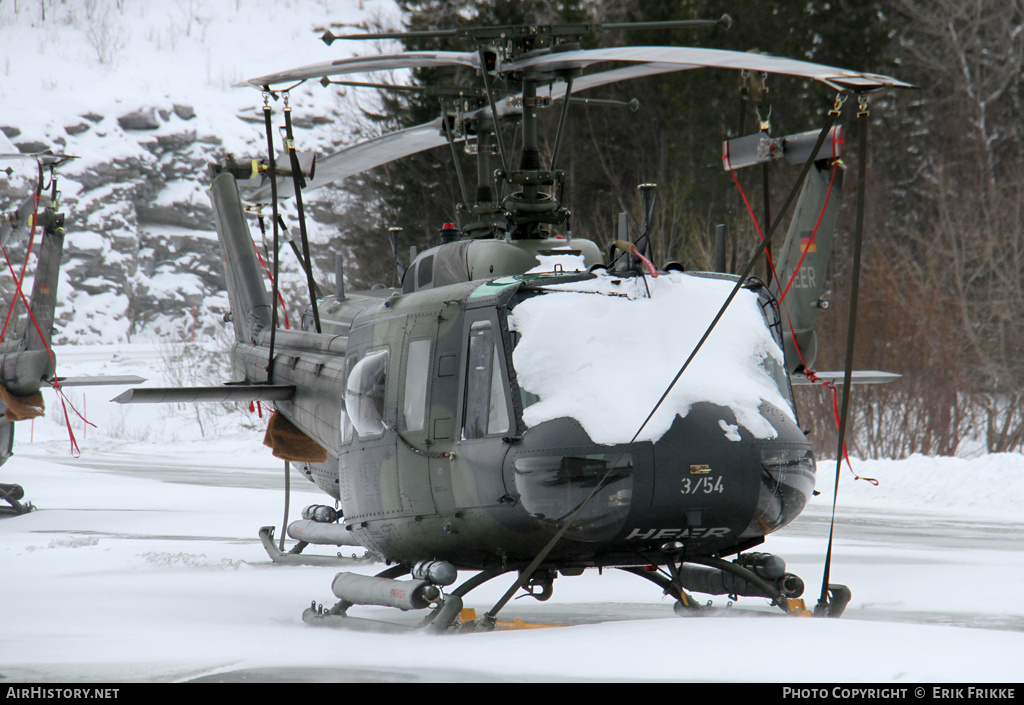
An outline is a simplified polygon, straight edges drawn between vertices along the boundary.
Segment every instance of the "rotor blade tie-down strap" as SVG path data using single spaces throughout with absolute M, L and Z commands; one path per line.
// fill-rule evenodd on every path
M 290 323 L 287 309 L 281 293 L 274 284 L 274 278 L 266 264 L 264 259 L 254 241 L 254 245 L 259 263 L 262 267 L 271 283 L 273 289 L 277 291 L 277 298 L 281 306 L 281 310 L 284 317 L 284 325 L 286 329 L 290 329 Z M 266 235 L 264 219 L 262 213 L 258 213 L 257 218 L 264 241 Z
M 839 436 L 839 449 L 844 447 L 850 399 L 857 307 L 859 293 L 866 190 L 866 171 L 869 111 L 866 96 L 860 95 L 859 100 L 858 122 L 859 146 L 857 217 L 854 235 L 854 249 L 845 366 Z M 842 461 L 841 452 L 837 452 L 837 459 L 833 493 L 833 502 L 828 544 L 818 605 L 818 609 L 826 609 L 828 604 L 828 591 L 840 470 Z
M 746 280 L 748 275 L 771 240 L 799 190 L 813 162 L 808 160 L 768 233 L 750 260 L 724 303 L 704 334 L 652 410 L 631 439 L 630 444 L 638 437 L 667 397 L 669 393 L 701 348 Z M 520 588 L 527 583 L 531 576 L 557 544 L 576 518 L 604 485 L 624 453 L 617 460 L 611 464 L 605 474 L 596 484 L 590 493 L 527 567 L 521 573 L 517 580 L 494 606 L 485 614 L 485 618 L 493 620 L 496 615 Z M 838 114 L 834 109 L 826 117 L 824 126 L 820 133 L 812 154 L 816 154 L 821 148 Z
M 271 192 L 271 201 L 273 224 L 273 275 L 271 279 L 272 283 L 272 313 L 267 370 L 267 383 L 273 383 L 274 352 L 278 319 L 278 312 L 277 299 L 279 295 L 278 277 L 279 271 L 279 241 L 276 163 L 273 140 L 273 129 L 269 101 L 271 94 L 268 85 L 263 92 L 264 103 L 263 110 L 268 149 L 268 158 Z
M 289 93 L 285 92 L 284 97 L 284 110 L 286 133 L 286 143 L 289 153 L 292 170 L 294 191 L 300 230 L 300 236 L 303 249 L 302 265 L 306 275 L 307 283 L 316 334 L 322 332 L 312 272 L 312 265 L 303 206 L 301 191 L 305 184 L 295 147 L 289 99 Z

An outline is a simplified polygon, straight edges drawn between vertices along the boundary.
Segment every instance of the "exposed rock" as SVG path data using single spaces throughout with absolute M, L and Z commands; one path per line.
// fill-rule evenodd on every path
M 141 224 L 152 225 L 166 225 L 183 228 L 202 230 L 208 230 L 213 227 L 214 215 L 212 208 L 202 204 L 190 204 L 158 205 L 142 206 L 138 207 L 138 219 Z
M 6 137 L 11 138 L 17 137 L 21 134 L 21 130 L 19 128 L 11 126 L 0 126 L 0 132 L 4 133 Z
M 301 128 L 311 128 L 318 125 L 326 125 L 331 124 L 335 121 L 331 117 L 323 116 L 302 117 L 293 117 L 293 126 Z
M 43 142 L 33 141 L 28 141 L 24 142 L 14 143 L 21 153 L 29 154 L 33 154 L 45 151 L 49 149 L 49 145 Z
M 220 329 L 228 309 L 223 266 L 216 238 L 212 233 L 215 219 L 208 196 L 208 164 L 224 157 L 222 135 L 185 128 L 184 121 L 195 120 L 195 108 L 181 103 L 166 111 L 151 106 L 120 116 L 114 129 L 114 118 L 90 112 L 51 127 L 49 132 L 32 135 L 44 141 L 28 140 L 17 126 L 0 127 L 5 135 L 23 136 L 18 148 L 27 153 L 62 148 L 83 158 L 72 162 L 59 173 L 68 233 L 65 243 L 62 280 L 68 282 L 59 298 L 55 341 L 84 343 L 174 334 L 186 320 L 191 326 L 194 306 L 197 328 Z M 311 200 L 316 221 L 329 214 Z M 108 151 L 98 138 L 108 138 L 114 147 Z M 283 278 L 286 292 L 290 277 Z M 321 118 L 308 124 L 322 124 Z
M 117 121 L 121 128 L 127 130 L 150 130 L 157 129 L 161 124 L 157 116 L 155 108 L 148 108 L 129 113 L 118 118 Z
M 75 180 L 79 182 L 85 191 L 93 190 L 105 184 L 124 182 L 129 182 L 137 180 L 142 176 L 139 161 L 134 159 L 127 159 L 103 163 L 95 166 L 88 171 L 72 176 Z

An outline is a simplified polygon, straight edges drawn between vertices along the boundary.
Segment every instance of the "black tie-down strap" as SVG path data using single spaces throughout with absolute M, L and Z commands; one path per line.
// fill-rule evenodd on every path
M 849 589 L 841 585 L 829 583 L 839 478 L 844 455 L 845 439 L 850 401 L 858 298 L 859 292 L 865 203 L 868 130 L 869 113 L 866 96 L 859 96 L 859 109 L 857 115 L 859 147 L 857 214 L 854 236 L 854 249 L 844 378 L 833 496 L 833 502 L 828 543 L 820 596 L 813 613 L 819 616 L 839 616 L 851 598 Z

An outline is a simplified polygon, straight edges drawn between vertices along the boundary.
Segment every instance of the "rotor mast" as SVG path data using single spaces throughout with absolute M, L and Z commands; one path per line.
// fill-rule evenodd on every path
M 561 203 L 564 192 L 565 172 L 543 164 L 538 133 L 538 108 L 551 106 L 552 99 L 538 96 L 538 87 L 557 81 L 568 83 L 555 140 L 554 161 L 561 143 L 573 79 L 582 74 L 582 69 L 565 67 L 559 69 L 529 68 L 524 71 L 505 71 L 502 66 L 524 58 L 577 49 L 582 36 L 607 31 L 729 28 L 732 18 L 724 15 L 716 20 L 687 20 L 656 22 L 599 24 L 591 23 L 508 25 L 420 31 L 336 35 L 329 29 L 320 28 L 322 40 L 330 46 L 335 39 L 463 39 L 474 43 L 479 61 L 478 67 L 490 112 L 489 121 L 485 111 L 479 111 L 474 119 L 456 127 L 459 131 L 475 129 L 477 136 L 477 184 L 474 202 L 469 202 L 464 185 L 462 210 L 472 217 L 462 228 L 464 236 L 471 238 L 505 236 L 507 240 L 547 238 L 551 226 L 567 224 L 570 213 Z M 512 106 L 521 102 L 522 145 L 517 166 L 509 159 L 502 141 L 497 100 L 507 98 Z M 516 97 L 495 89 L 494 78 L 521 83 L 521 93 Z M 492 176 L 489 156 L 492 133 L 502 165 Z M 443 116 L 446 135 L 456 160 L 454 141 L 447 116 Z M 502 197 L 501 181 L 511 189 Z

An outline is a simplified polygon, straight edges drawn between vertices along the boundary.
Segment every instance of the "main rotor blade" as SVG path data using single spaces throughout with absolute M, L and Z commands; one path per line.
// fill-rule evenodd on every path
M 442 118 L 433 121 L 368 140 L 327 156 L 317 159 L 314 178 L 306 178 L 306 191 L 318 188 L 400 158 L 445 144 L 447 140 L 441 135 Z M 270 181 L 245 197 L 246 202 L 267 203 L 271 198 Z M 277 198 L 288 198 L 294 195 L 293 179 L 278 178 Z
M 505 71 L 523 71 L 528 76 L 541 80 L 548 72 L 584 68 L 597 63 L 614 61 L 670 63 L 676 65 L 678 71 L 704 67 L 767 72 L 811 78 L 841 89 L 861 91 L 889 87 L 912 87 L 911 85 L 890 77 L 847 70 L 819 64 L 761 54 L 724 50 L 690 47 L 639 46 L 570 51 L 541 55 L 512 62 L 501 67 Z
M 316 162 L 315 178 L 307 179 L 306 190 L 314 189 L 404 157 L 446 144 L 442 119 L 438 118 L 433 121 L 371 139 L 357 144 L 325 157 L 318 158 Z M 573 93 L 610 83 L 680 70 L 677 65 L 669 63 L 651 63 L 623 67 L 579 77 L 573 82 Z M 271 186 L 267 183 L 245 197 L 248 202 L 267 203 L 271 196 Z M 512 108 L 507 100 L 501 100 L 497 106 L 499 120 L 521 113 L 521 108 Z M 292 179 L 280 178 L 277 185 L 279 199 L 294 196 Z M 551 86 L 550 97 L 555 100 L 565 97 L 566 84 L 560 81 Z M 490 108 L 483 108 L 467 116 L 470 120 L 479 117 L 490 117 Z
M 413 68 L 448 66 L 464 66 L 479 68 L 479 56 L 475 53 L 436 51 L 422 51 L 363 57 L 356 57 L 318 63 L 249 79 L 233 87 L 250 86 L 258 89 L 315 78 L 354 73 Z
M 44 166 L 48 166 L 57 167 L 72 159 L 76 159 L 79 157 L 72 155 L 67 155 L 60 153 L 53 153 L 50 149 L 45 151 L 36 153 L 0 153 L 0 160 L 30 160 L 35 161 Z

